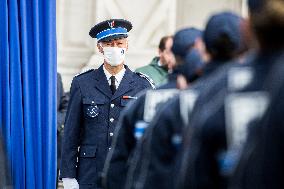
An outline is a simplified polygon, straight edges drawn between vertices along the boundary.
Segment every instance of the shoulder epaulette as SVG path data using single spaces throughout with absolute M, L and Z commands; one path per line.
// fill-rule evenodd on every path
M 136 74 L 142 78 L 146 79 L 150 84 L 153 89 L 157 88 L 155 86 L 155 85 L 154 81 L 148 76 L 146 74 L 139 72 L 135 72 Z
M 88 69 L 90 70 L 85 70 L 80 73 L 75 75 L 74 77 L 76 77 L 90 72 L 94 70 L 95 69 Z

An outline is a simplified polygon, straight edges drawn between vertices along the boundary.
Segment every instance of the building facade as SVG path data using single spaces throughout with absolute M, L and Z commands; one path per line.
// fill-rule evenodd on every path
M 160 38 L 165 35 L 173 35 L 176 30 L 186 27 L 192 26 L 203 28 L 209 16 L 216 12 L 224 10 L 231 10 L 240 14 L 246 15 L 245 0 L 142 0 L 86 0 L 82 1 L 74 0 L 57 0 L 57 29 L 58 71 L 62 74 L 65 91 L 69 91 L 72 78 L 77 74 L 85 70 L 92 68 L 96 68 L 102 64 L 103 59 L 96 47 L 96 40 L 89 37 L 88 32 L 92 26 L 101 21 L 112 18 L 124 18 L 130 20 L 133 24 L 133 29 L 130 33 L 129 38 L 129 50 L 127 53 L 126 63 L 132 69 L 148 64 L 154 56 L 158 53 L 157 48 Z

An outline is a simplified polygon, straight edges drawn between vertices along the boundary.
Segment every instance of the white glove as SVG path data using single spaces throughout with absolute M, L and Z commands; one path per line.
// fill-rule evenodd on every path
M 79 185 L 76 179 L 74 178 L 62 178 L 64 189 L 79 189 Z

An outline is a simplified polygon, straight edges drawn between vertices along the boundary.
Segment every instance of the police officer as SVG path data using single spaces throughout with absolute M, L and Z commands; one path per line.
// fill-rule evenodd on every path
M 174 96 L 179 91 L 175 90 L 177 85 L 176 81 L 177 75 L 180 73 L 175 71 L 171 76 L 168 83 L 158 88 L 160 90 L 152 91 L 142 92 L 141 96 L 123 112 L 119 124 L 119 126 L 116 132 L 112 150 L 108 155 L 104 170 L 104 187 L 110 189 L 115 189 L 124 188 L 126 178 L 126 174 L 130 165 L 131 158 L 135 152 L 134 151 L 137 143 L 143 134 L 148 124 L 155 115 L 159 106 L 157 105 L 163 103 Z M 175 48 L 177 53 L 181 58 L 178 59 L 177 65 L 190 64 L 194 68 L 199 68 L 202 64 L 200 58 L 192 62 L 187 62 L 186 57 L 191 61 L 190 51 L 190 47 L 194 47 L 201 35 L 201 31 L 194 28 L 187 28 L 179 31 L 175 36 L 173 46 Z M 193 71 L 186 75 L 186 78 L 196 78 L 194 71 Z
M 274 160 L 282 157 L 280 144 L 269 146 L 265 143 L 260 143 L 261 140 L 255 141 L 254 135 L 248 135 L 249 130 L 260 137 L 266 135 L 262 127 L 257 127 L 256 123 L 260 123 L 264 121 L 262 118 L 265 112 L 268 110 L 272 88 L 281 80 L 280 74 L 276 74 L 275 64 L 282 59 L 284 39 L 282 34 L 283 30 L 283 10 L 278 8 L 283 6 L 283 2 L 277 1 L 255 1 L 255 7 L 250 5 L 250 16 L 251 26 L 258 40 L 259 48 L 255 57 L 243 66 L 233 67 L 222 73 L 215 75 L 215 79 L 202 94 L 196 102 L 196 106 L 191 117 L 191 121 L 186 133 L 183 152 L 185 154 L 182 162 L 180 178 L 183 178 L 178 188 L 228 188 L 228 179 L 230 180 L 240 159 L 241 152 L 245 152 L 239 167 L 239 176 L 232 188 L 283 188 L 283 165 L 282 160 L 277 163 Z M 280 140 L 281 136 L 276 134 L 274 129 L 274 135 L 268 132 L 271 136 Z M 266 119 L 265 124 L 267 128 L 272 125 L 267 124 Z M 248 146 L 244 146 L 247 140 Z M 247 156 L 247 154 L 253 154 L 253 156 Z M 271 155 L 273 151 L 275 156 Z
M 171 100 L 165 105 L 150 124 L 149 128 L 143 138 L 145 140 L 144 151 L 141 153 L 142 157 L 140 163 L 143 167 L 139 170 L 140 178 L 136 184 L 135 188 L 155 188 L 159 187 L 164 188 L 174 188 L 174 183 L 176 175 L 175 168 L 175 163 L 177 160 L 181 142 L 182 131 L 189 121 L 188 117 L 193 107 L 196 98 L 207 86 L 211 79 L 210 78 L 214 72 L 238 55 L 240 51 L 240 24 L 241 18 L 231 13 L 224 13 L 218 15 L 209 22 L 204 32 L 203 38 L 204 38 L 206 48 L 212 60 L 204 67 L 204 75 L 194 83 L 185 91 L 181 93 L 178 97 Z M 230 31 L 218 26 L 229 27 Z M 220 44 L 220 41 L 225 41 L 228 43 Z M 212 31 L 211 28 L 217 28 Z
M 96 24 L 90 31 L 90 36 L 97 39 L 97 47 L 104 57 L 104 62 L 98 69 L 85 72 L 75 77 L 72 82 L 70 94 L 70 99 L 66 116 L 62 153 L 61 168 L 61 177 L 63 181 L 64 188 L 69 189 L 74 188 L 87 189 L 92 189 L 99 188 L 98 183 L 99 175 L 102 170 L 107 153 L 111 148 L 111 144 L 113 133 L 121 111 L 132 99 L 136 98 L 136 94 L 146 88 L 151 88 L 151 84 L 146 76 L 132 72 L 124 63 L 124 59 L 128 48 L 128 43 L 127 39 L 128 33 L 132 28 L 132 24 L 129 21 L 121 19 L 112 19 Z
M 250 16 L 250 20 L 260 47 L 259 57 L 262 57 L 264 64 L 271 64 L 273 67 L 270 72 L 270 77 L 267 81 L 267 87 L 270 100 L 269 106 L 263 117 L 257 121 L 250 124 L 250 127 L 247 139 L 242 151 L 242 154 L 231 182 L 230 188 L 240 189 L 255 188 L 265 189 L 272 188 L 284 188 L 284 166 L 283 162 L 284 156 L 284 144 L 283 140 L 284 134 L 283 130 L 284 126 L 283 120 L 284 102 L 284 78 L 283 80 L 284 66 L 283 62 L 284 60 L 284 37 L 282 34 L 284 31 L 284 22 L 283 24 L 284 14 L 283 10 L 284 6 L 284 2 L 276 0 L 249 0 Z M 269 62 L 265 60 L 266 54 L 272 57 Z

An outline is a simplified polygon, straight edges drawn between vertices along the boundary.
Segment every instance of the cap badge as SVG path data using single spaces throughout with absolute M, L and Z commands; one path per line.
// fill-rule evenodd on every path
M 113 21 L 109 22 L 108 23 L 110 28 L 113 28 L 115 24 L 115 22 Z

